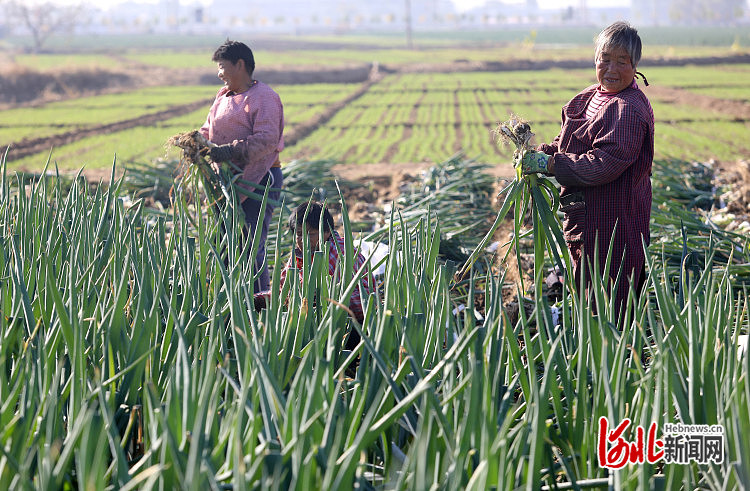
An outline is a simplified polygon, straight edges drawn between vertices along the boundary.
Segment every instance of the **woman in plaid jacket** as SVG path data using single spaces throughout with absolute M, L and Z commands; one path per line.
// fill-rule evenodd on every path
M 561 132 L 553 141 L 519 156 L 524 173 L 538 172 L 553 175 L 562 186 L 561 208 L 564 213 L 564 233 L 573 261 L 576 284 L 580 284 L 582 267 L 587 273 L 584 282 L 590 283 L 589 269 L 593 267 L 595 254 L 603 279 L 609 278 L 613 286 L 620 270 L 622 274 L 615 293 L 617 304 L 621 309 L 631 284 L 638 294 L 645 280 L 645 261 L 644 246 L 650 243 L 649 225 L 652 196 L 650 176 L 654 152 L 654 115 L 649 101 L 636 82 L 636 68 L 641 56 L 641 41 L 635 28 L 623 22 L 616 22 L 603 30 L 596 39 L 595 67 L 598 83 L 583 90 L 563 107 Z M 607 273 L 604 269 L 610 241 L 613 249 L 612 266 Z

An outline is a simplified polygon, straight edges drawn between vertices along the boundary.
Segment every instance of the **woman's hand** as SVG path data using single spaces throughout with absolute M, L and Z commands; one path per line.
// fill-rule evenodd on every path
M 528 150 L 521 153 L 518 159 L 522 169 L 523 174 L 542 173 L 542 174 L 551 175 L 553 174 L 553 166 L 554 160 L 548 155 L 542 152 Z
M 222 163 L 231 160 L 234 154 L 234 150 L 231 144 L 225 144 L 223 145 L 218 145 L 210 148 L 209 153 L 209 158 L 216 163 Z

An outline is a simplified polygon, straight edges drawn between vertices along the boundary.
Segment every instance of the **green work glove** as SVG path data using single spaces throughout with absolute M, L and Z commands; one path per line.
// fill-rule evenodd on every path
M 523 174 L 530 174 L 535 173 L 550 174 L 549 167 L 548 167 L 550 156 L 542 152 L 532 151 L 531 150 L 522 152 L 520 159 L 520 163 Z
M 225 145 L 220 145 L 210 148 L 209 153 L 211 160 L 217 163 L 220 163 L 228 161 L 232 159 L 234 152 L 234 150 L 231 144 L 223 144 Z

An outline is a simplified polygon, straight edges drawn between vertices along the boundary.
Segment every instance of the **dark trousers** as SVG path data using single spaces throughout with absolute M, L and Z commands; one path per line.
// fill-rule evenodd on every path
M 646 277 L 645 264 L 642 264 L 638 271 L 634 271 L 627 274 L 622 278 L 615 295 L 616 304 L 618 308 L 618 316 L 621 314 L 626 302 L 631 283 L 630 278 L 630 274 L 635 275 L 632 279 L 632 284 L 637 298 L 641 295 L 645 287 Z M 576 288 L 580 287 L 581 283 L 581 276 L 583 267 L 582 262 L 589 260 L 590 264 L 587 261 L 583 287 L 586 291 L 591 284 L 591 277 L 589 269 L 593 266 L 593 258 L 585 252 L 584 244 L 581 242 L 567 244 L 571 255 L 574 278 Z M 619 269 L 619 265 L 617 261 L 613 261 L 612 268 L 610 272 L 610 280 L 614 280 Z M 592 302 L 591 307 L 593 312 L 596 313 L 596 305 Z M 605 267 L 601 263 L 600 268 Z
M 268 232 L 272 219 L 273 212 L 275 208 L 272 204 L 267 203 L 264 215 L 260 221 L 261 231 L 260 241 L 254 263 L 253 273 L 261 272 L 259 279 L 254 284 L 254 292 L 264 291 L 270 289 L 270 277 L 267 266 L 265 265 L 266 249 L 266 243 Z M 261 201 L 248 197 L 242 203 L 242 208 L 245 215 L 245 229 L 242 234 L 246 240 L 252 241 L 260 213 Z M 283 183 L 283 175 L 280 168 L 272 168 L 260 184 L 264 187 L 272 176 L 271 187 L 276 188 L 281 188 Z M 280 191 L 269 191 L 268 198 L 272 200 L 279 200 L 281 195 Z M 256 189 L 255 192 L 262 195 L 264 189 Z

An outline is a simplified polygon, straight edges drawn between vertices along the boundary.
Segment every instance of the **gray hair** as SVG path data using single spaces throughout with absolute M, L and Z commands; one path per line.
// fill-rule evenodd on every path
M 642 44 L 640 38 L 636 29 L 626 22 L 621 21 L 617 21 L 600 32 L 596 39 L 595 62 L 602 51 L 614 48 L 623 48 L 630 56 L 632 66 L 635 68 L 640 61 Z

